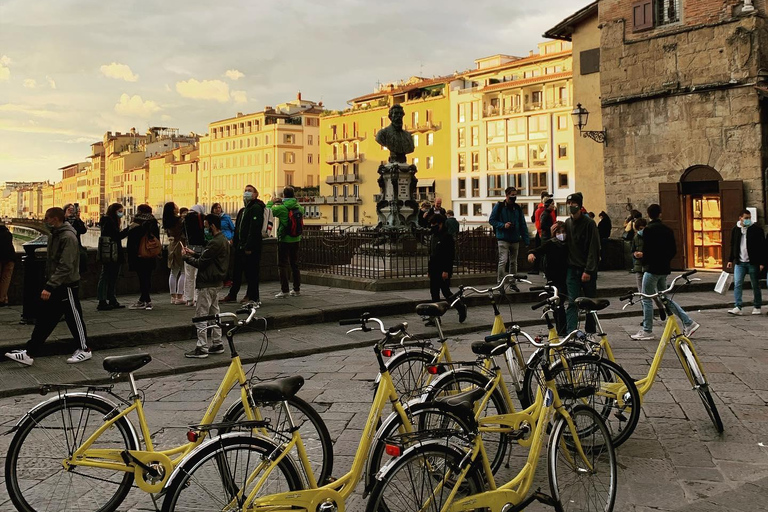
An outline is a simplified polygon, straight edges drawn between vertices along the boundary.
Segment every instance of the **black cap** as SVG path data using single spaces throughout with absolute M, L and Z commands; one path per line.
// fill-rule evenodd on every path
M 567 202 L 575 203 L 579 205 L 579 206 L 583 206 L 583 195 L 581 192 L 577 192 L 567 196 Z

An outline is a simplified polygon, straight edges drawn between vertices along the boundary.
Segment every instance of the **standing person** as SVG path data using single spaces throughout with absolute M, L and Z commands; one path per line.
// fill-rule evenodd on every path
M 612 223 L 611 219 L 605 211 L 601 211 L 598 216 L 600 220 L 599 219 L 598 226 L 598 230 L 601 240 L 601 241 L 610 238 L 612 229 Z
M 123 205 L 119 203 L 113 203 L 108 208 L 106 214 L 102 216 L 99 223 L 101 231 L 101 236 L 110 238 L 117 248 L 117 261 L 111 262 L 102 261 L 100 275 L 97 290 L 98 305 L 97 310 L 102 311 L 125 308 L 116 300 L 115 289 L 121 264 L 124 257 L 124 252 L 121 241 L 128 235 L 128 228 L 120 230 L 121 221 L 124 215 Z
M 150 295 L 151 283 L 151 276 L 156 264 L 157 256 L 149 257 L 141 246 L 144 240 L 157 239 L 159 244 L 159 224 L 153 215 L 151 206 L 143 204 L 137 207 L 137 212 L 129 228 L 127 240 L 127 251 L 129 270 L 136 271 L 140 286 L 140 296 L 137 302 L 128 307 L 132 310 L 152 310 L 153 306 Z
M 636 257 L 641 259 L 644 272 L 642 285 L 644 294 L 651 295 L 662 289 L 666 289 L 666 278 L 671 272 L 670 263 L 676 252 L 676 243 L 672 230 L 661 222 L 661 207 L 657 204 L 653 204 L 648 207 L 647 211 L 650 221 L 643 231 L 643 251 L 636 253 Z M 637 333 L 631 336 L 632 339 L 641 341 L 654 339 L 653 330 L 653 304 L 651 300 L 642 298 L 643 312 L 643 328 Z M 697 322 L 693 321 L 677 303 L 669 299 L 670 307 L 683 323 L 685 336 L 690 337 L 700 326 Z
M 429 208 L 424 214 L 428 224 L 431 217 L 438 213 L 445 217 L 447 213 L 445 209 L 442 206 L 442 198 L 438 197 L 435 201 L 434 205 Z
M 184 231 L 187 247 L 194 251 L 197 255 L 201 254 L 206 242 L 204 234 L 204 210 L 201 205 L 197 204 L 190 208 L 183 220 Z M 193 306 L 196 299 L 196 291 L 195 282 L 197 269 L 184 261 L 184 272 L 185 276 L 184 289 L 184 298 L 187 306 Z
M 427 201 L 421 202 L 421 204 L 417 219 L 419 227 L 428 228 L 429 226 L 428 215 L 431 208 L 431 204 Z
M 221 230 L 221 217 L 211 212 L 205 218 L 205 231 L 211 234 L 211 238 L 200 256 L 196 256 L 195 251 L 188 248 L 184 249 L 184 261 L 198 269 L 196 284 L 198 295 L 195 312 L 195 316 L 201 316 L 214 315 L 220 313 L 218 294 L 222 287 L 229 263 L 230 244 Z M 207 341 L 209 326 L 208 322 L 200 322 L 196 324 L 197 330 L 197 343 L 195 349 L 184 354 L 186 358 L 207 358 L 209 354 L 219 354 L 224 352 L 221 328 L 217 326 L 211 329 L 211 344 L 210 348 Z
M 455 253 L 455 243 L 453 238 L 446 229 L 446 217 L 436 212 L 430 219 L 430 230 L 431 234 L 430 245 L 430 256 L 428 264 L 428 274 L 430 281 L 431 300 L 435 302 L 439 301 L 441 291 L 445 300 L 450 300 L 452 294 L 450 288 L 450 280 L 452 276 Z M 459 316 L 459 320 L 462 324 L 466 320 L 467 308 L 460 300 L 456 306 Z
M 87 271 L 87 250 L 82 246 L 81 235 L 87 233 L 88 229 L 80 217 L 81 213 L 78 203 L 69 203 L 64 206 L 65 216 L 65 222 L 69 223 L 75 229 L 78 245 L 78 249 L 80 253 L 79 271 L 81 275 Z
M 544 200 L 543 209 L 537 219 L 537 233 L 540 237 L 541 245 L 552 237 L 552 226 L 557 223 L 557 215 L 554 200 L 550 197 Z
M 235 225 L 232 220 L 230 215 L 223 212 L 222 208 L 220 203 L 214 203 L 211 208 L 211 213 L 215 214 L 221 218 L 221 230 L 227 241 L 231 243 L 234 236 L 235 229 Z
M 303 223 L 304 209 L 295 198 L 294 188 L 286 187 L 283 192 L 283 199 L 282 204 L 276 204 L 268 203 L 266 207 L 271 209 L 273 216 L 279 219 L 278 236 L 278 255 L 281 290 L 275 297 L 282 298 L 289 296 L 299 296 L 301 280 L 298 264 L 298 259 Z M 290 264 L 293 281 L 293 289 L 289 292 L 288 268 Z
M 642 293 L 643 288 L 642 285 L 644 272 L 641 258 L 644 248 L 644 242 L 643 238 L 644 230 L 647 225 L 647 220 L 643 218 L 635 219 L 634 226 L 637 231 L 631 243 L 631 250 L 633 258 L 633 271 L 636 277 L 636 283 L 638 291 Z M 640 257 L 637 256 L 639 253 Z
M 235 302 L 241 285 L 243 270 L 244 270 L 247 283 L 247 291 L 240 303 L 254 302 L 257 308 L 261 306 L 259 287 L 260 275 L 260 262 L 262 250 L 262 230 L 264 219 L 265 204 L 258 198 L 259 194 L 256 188 L 252 185 L 246 185 L 243 194 L 244 207 L 240 209 L 237 216 L 235 233 L 232 244 L 235 250 L 234 269 L 232 273 L 233 283 L 227 295 L 220 302 Z
M 5 224 L 0 221 L 0 307 L 4 307 L 9 304 L 8 293 L 15 264 L 16 256 L 16 252 L 14 247 L 12 234 Z
M 566 294 L 567 288 L 568 248 L 566 241 L 566 228 L 565 223 L 558 221 L 550 227 L 550 235 L 539 247 L 529 251 L 528 260 L 531 264 L 538 260 L 542 260 L 545 274 L 547 281 L 558 289 L 558 294 Z M 564 302 L 562 295 L 560 302 L 555 311 L 555 318 L 558 335 L 563 336 L 568 334 Z
M 568 265 L 566 277 L 567 291 L 569 302 L 566 313 L 567 323 L 567 332 L 571 332 L 577 328 L 578 322 L 578 308 L 573 300 L 582 296 L 592 298 L 596 297 L 596 283 L 598 276 L 598 269 L 600 250 L 600 242 L 596 224 L 583 210 L 583 195 L 579 191 L 568 196 L 566 200 L 570 215 L 566 222 L 566 233 L 565 237 L 568 249 Z M 592 334 L 595 330 L 594 321 L 588 316 L 585 331 Z
M 527 247 L 530 241 L 527 225 L 521 207 L 516 204 L 517 192 L 516 187 L 508 187 L 505 191 L 506 197 L 505 201 L 500 202 L 495 205 L 490 215 L 489 220 L 490 225 L 494 227 L 498 245 L 498 258 L 497 281 L 501 282 L 505 275 L 517 273 L 518 265 L 517 261 L 520 241 Z M 512 283 L 508 286 L 515 291 L 520 291 L 516 285 Z
M 531 218 L 532 221 L 536 228 L 536 231 L 534 241 L 534 247 L 536 248 L 540 247 L 543 241 L 542 238 L 542 234 L 546 232 L 546 238 L 551 238 L 550 232 L 551 226 L 556 220 L 556 214 L 549 224 L 545 231 L 541 226 L 541 221 L 543 213 L 547 211 L 546 202 L 547 200 L 553 197 L 546 190 L 541 192 L 540 201 Z M 540 269 L 540 259 L 536 259 L 531 274 L 538 274 Z
M 749 274 L 754 299 L 752 315 L 761 315 L 762 297 L 759 280 L 760 273 L 764 270 L 766 257 L 765 242 L 762 228 L 752 221 L 751 212 L 745 209 L 740 214 L 738 223 L 733 229 L 731 235 L 731 251 L 726 268 L 734 268 L 734 289 L 735 307 L 727 312 L 732 315 L 742 315 L 742 305 L 743 285 L 746 275 Z
M 169 202 L 164 205 L 162 220 L 164 229 L 168 240 L 167 251 L 167 265 L 169 269 L 169 287 L 172 305 L 185 305 L 184 295 L 185 279 L 183 255 L 182 248 L 186 241 L 184 234 L 182 217 L 180 215 L 178 206 L 173 202 Z
M 445 223 L 445 228 L 448 234 L 450 234 L 455 240 L 460 230 L 460 226 L 458 221 L 459 220 L 455 219 L 453 210 L 447 210 L 447 217 Z
M 65 222 L 64 210 L 57 207 L 46 210 L 44 222 L 51 232 L 48 238 L 46 261 L 46 282 L 40 296 L 42 303 L 31 337 L 24 350 L 15 350 L 4 355 L 8 358 L 25 366 L 31 366 L 41 347 L 53 331 L 63 314 L 71 334 L 76 348 L 72 356 L 66 360 L 71 364 L 86 361 L 92 358 L 92 351 L 88 348 L 86 328 L 78 295 L 79 291 L 79 261 L 80 253 L 75 230 L 71 224 Z

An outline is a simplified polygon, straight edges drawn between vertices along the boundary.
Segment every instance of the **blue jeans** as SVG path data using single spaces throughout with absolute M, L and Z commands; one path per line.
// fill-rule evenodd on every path
M 585 282 L 581 282 L 582 270 L 570 267 L 567 270 L 566 282 L 567 288 L 567 294 L 569 298 L 566 314 L 567 332 L 569 333 L 576 329 L 578 325 L 578 309 L 573 300 L 579 297 L 583 297 L 596 298 L 596 290 L 597 272 L 592 273 L 589 281 Z M 592 319 L 588 316 L 585 326 L 586 333 L 594 333 L 596 329 Z
M 747 273 L 749 273 L 754 299 L 753 304 L 755 308 L 760 308 L 762 304 L 762 296 L 759 281 L 759 266 L 748 263 L 736 263 L 734 266 L 734 286 L 735 306 L 741 309 L 743 304 L 742 300 L 743 290 L 743 283 Z
M 643 293 L 649 295 L 655 294 L 659 290 L 666 289 L 666 275 L 658 275 L 645 272 L 643 276 Z M 643 316 L 643 320 L 642 324 L 644 332 L 651 333 L 653 330 L 653 300 L 642 298 Z M 680 306 L 672 300 L 668 298 L 669 304 L 674 314 L 682 320 L 684 326 L 689 326 L 693 322 L 690 318 Z

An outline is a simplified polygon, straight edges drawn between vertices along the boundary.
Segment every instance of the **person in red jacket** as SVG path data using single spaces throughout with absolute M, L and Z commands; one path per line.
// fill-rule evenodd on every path
M 545 212 L 548 208 L 545 204 L 548 200 L 552 200 L 553 195 L 546 191 L 541 192 L 541 200 L 531 219 L 536 228 L 535 244 L 535 248 L 540 247 L 543 241 L 542 236 L 541 217 L 543 212 Z M 538 258 L 534 263 L 532 274 L 538 274 L 540 267 L 540 261 Z M 552 221 L 549 226 L 557 222 L 557 216 L 554 208 L 550 214 L 552 217 Z M 549 234 L 547 231 L 545 238 L 549 238 Z

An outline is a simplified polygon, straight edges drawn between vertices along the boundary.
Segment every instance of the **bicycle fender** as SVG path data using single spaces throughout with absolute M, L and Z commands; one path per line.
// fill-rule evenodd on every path
M 371 445 L 368 456 L 366 458 L 364 477 L 365 481 L 365 487 L 367 490 L 373 476 L 371 466 L 372 462 L 370 454 L 372 451 L 376 441 L 380 439 L 381 435 L 390 428 L 392 424 L 400 420 L 397 412 L 393 411 L 384 419 L 374 435 L 374 441 Z M 421 403 L 421 399 L 416 398 L 402 405 L 406 414 L 410 416 L 410 411 L 413 406 Z
M 421 442 L 420 442 L 406 449 L 399 457 L 395 457 L 384 466 L 375 477 L 376 480 L 380 481 L 384 479 L 395 464 L 402 458 L 414 451 L 430 445 L 438 445 L 442 448 L 444 447 L 455 452 L 456 456 L 461 460 L 467 454 L 466 450 L 457 443 L 449 441 L 447 443 L 445 439 L 433 439 Z
M 417 350 L 419 352 L 424 352 L 434 356 L 438 355 L 438 352 L 430 347 L 428 348 L 426 347 L 415 349 L 412 346 L 403 350 L 399 351 L 386 362 L 385 366 L 389 369 L 393 364 L 406 357 L 407 354 L 413 350 Z M 376 385 L 380 382 L 381 374 L 379 373 L 376 377 L 374 383 Z
M 488 380 L 492 380 L 490 376 L 486 376 L 476 371 L 463 368 L 453 369 L 439 375 L 426 387 L 419 400 L 421 402 L 427 401 L 429 395 L 436 386 L 445 380 L 454 378 L 454 376 L 464 374 L 470 374 L 481 375 Z

